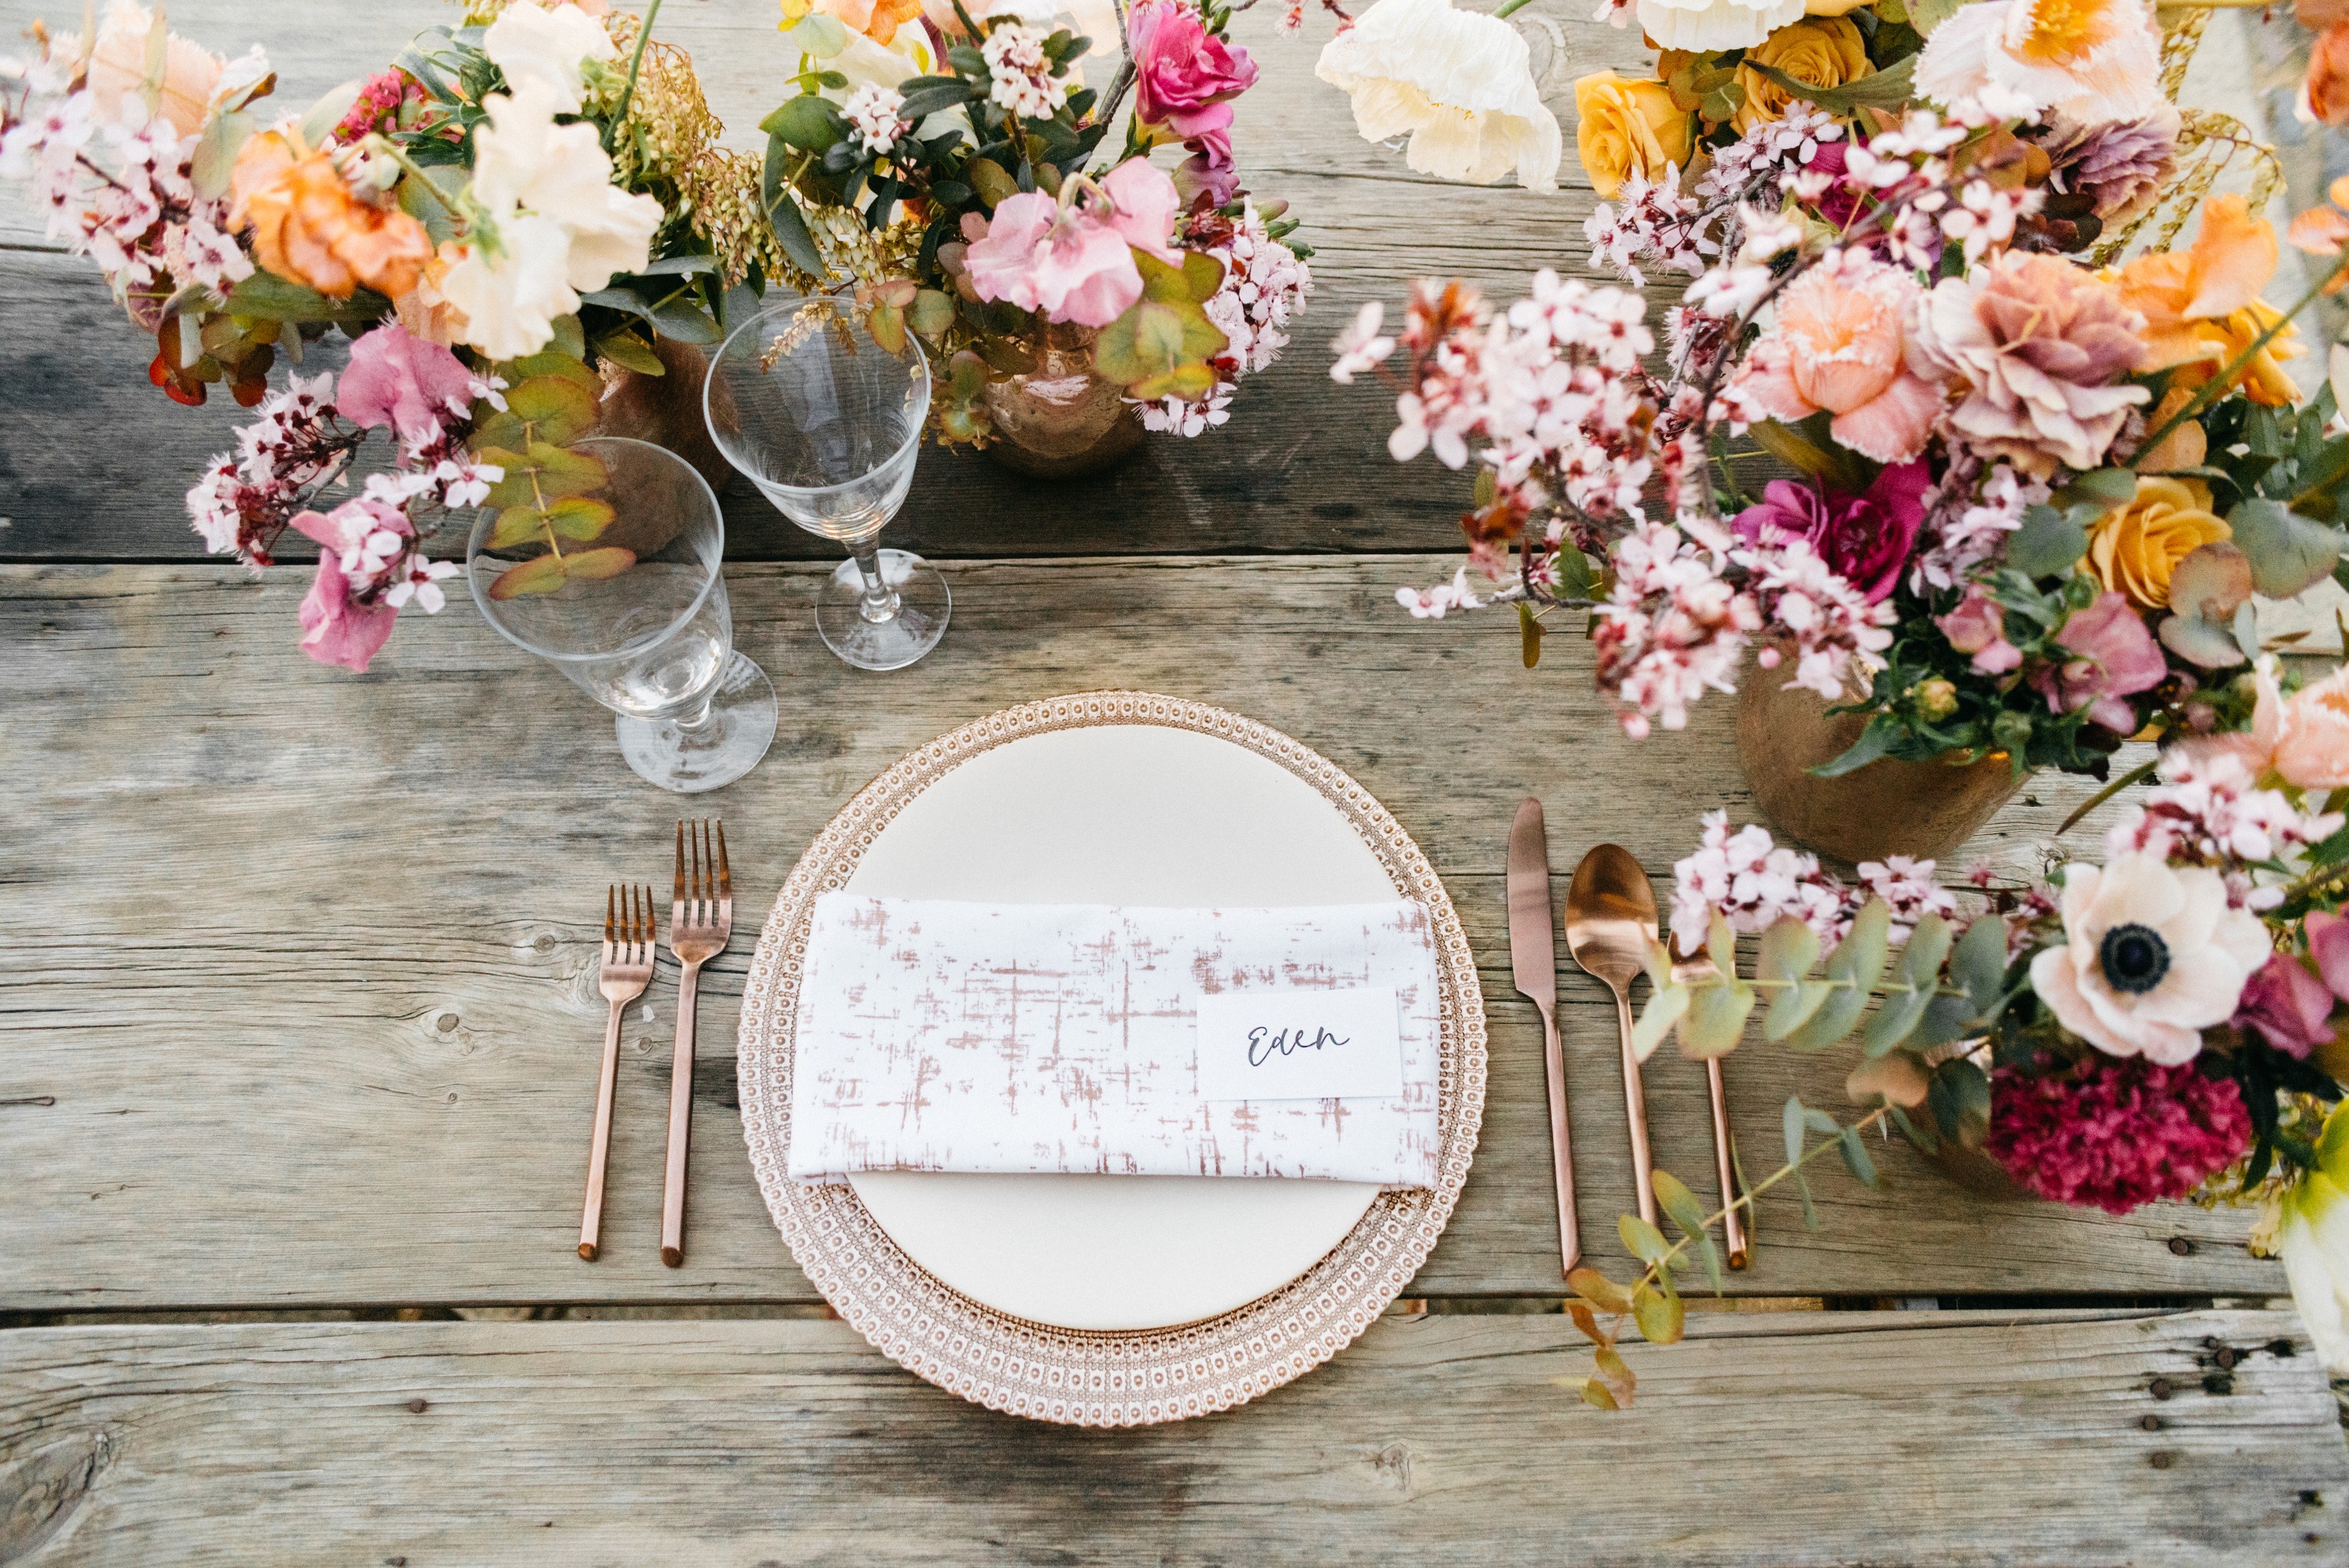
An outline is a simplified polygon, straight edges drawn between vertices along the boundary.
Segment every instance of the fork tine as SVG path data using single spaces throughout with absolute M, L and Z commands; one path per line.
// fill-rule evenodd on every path
M 708 906 L 714 902 L 714 861 L 711 853 L 709 820 L 705 819 L 700 820 L 698 827 L 699 841 L 696 862 L 698 883 L 698 897 L 704 906 L 701 913 L 705 923 L 713 917 Z
M 722 901 L 730 901 L 730 878 L 722 824 L 721 820 L 716 824 L 717 841 L 717 858 L 718 896 Z
M 652 948 L 657 940 L 657 922 L 651 889 L 648 884 L 640 888 L 643 914 L 641 940 L 647 948 L 646 962 L 650 961 Z
M 604 939 L 608 945 L 616 940 L 615 932 L 615 917 L 616 889 L 607 884 L 607 908 Z
M 677 839 L 674 867 L 673 903 L 681 906 L 687 898 L 686 883 L 687 869 L 686 826 L 683 820 L 678 820 L 677 826 Z

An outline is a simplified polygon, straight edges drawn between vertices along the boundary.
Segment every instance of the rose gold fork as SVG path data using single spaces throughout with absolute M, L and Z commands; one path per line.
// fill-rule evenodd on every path
M 620 1031 L 625 1006 L 643 995 L 652 976 L 657 939 L 655 909 L 649 888 L 608 887 L 607 910 L 598 987 L 610 1005 L 594 1126 L 579 1249 L 580 1257 L 591 1261 L 597 1258 L 608 1151 L 614 1114 Z
M 1739 1271 L 1748 1267 L 1751 1256 L 1750 1233 L 1734 1202 L 1744 1194 L 1737 1178 L 1722 1062 L 1717 1057 L 1706 1059 L 1709 1098 L 1715 1149 L 1717 1176 L 1724 1212 L 1724 1234 L 1729 1268 Z M 1682 983 L 1718 978 L 1719 971 L 1709 954 L 1702 953 L 1691 959 L 1676 960 L 1671 966 L 1671 979 Z
M 698 972 L 703 964 L 724 951 L 731 932 L 730 878 L 721 822 L 717 824 L 713 857 L 710 821 L 704 819 L 692 832 L 682 820 L 678 826 L 670 946 L 681 967 L 678 1006 L 678 1017 L 673 1067 L 660 1258 L 669 1267 L 682 1266 L 684 1215 L 695 1047 L 695 1022 Z

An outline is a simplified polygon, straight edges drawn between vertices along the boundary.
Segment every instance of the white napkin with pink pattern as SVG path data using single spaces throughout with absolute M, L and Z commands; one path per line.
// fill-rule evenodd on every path
M 1419 903 L 1257 909 L 1126 908 L 877 899 L 832 892 L 816 901 L 796 1016 L 788 1174 L 819 1183 L 869 1171 L 1309 1178 L 1426 1189 L 1437 1180 L 1441 1004 L 1431 922 Z M 1202 1093 L 1197 1013 L 1203 993 L 1391 987 L 1399 1015 L 1402 1092 L 1396 1098 L 1216 1100 Z

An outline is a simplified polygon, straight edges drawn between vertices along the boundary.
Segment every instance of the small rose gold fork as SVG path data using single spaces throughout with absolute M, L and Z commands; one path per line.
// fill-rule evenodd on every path
M 670 937 L 672 952 L 681 966 L 667 1154 L 661 1248 L 662 1262 L 672 1268 L 682 1265 L 684 1217 L 695 1049 L 695 1023 L 698 973 L 703 964 L 724 951 L 731 932 L 731 891 L 722 823 L 716 824 L 714 855 L 711 839 L 713 823 L 705 819 L 690 830 L 684 820 L 678 821 Z
M 1738 1181 L 1722 1063 L 1718 1057 L 1710 1057 L 1705 1062 L 1718 1178 L 1724 1214 L 1724 1237 L 1730 1269 L 1745 1270 L 1751 1260 L 1750 1234 L 1744 1216 L 1734 1205 L 1744 1191 Z M 1671 975 L 1676 983 L 1718 978 L 1719 972 L 1710 954 L 1701 954 L 1694 958 L 1674 961 Z
M 625 1006 L 643 995 L 652 976 L 657 942 L 655 908 L 649 888 L 616 886 L 607 889 L 607 909 L 598 987 L 610 1006 L 597 1098 L 579 1250 L 582 1259 L 596 1259 L 600 1244 L 600 1225 L 614 1110 L 620 1031 Z

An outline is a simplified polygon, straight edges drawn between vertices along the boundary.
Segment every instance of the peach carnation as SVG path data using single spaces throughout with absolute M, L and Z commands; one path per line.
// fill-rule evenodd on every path
M 1881 463 L 1900 463 L 1919 456 L 1943 402 L 1942 387 L 1909 367 L 1909 322 L 1920 294 L 1913 282 L 1895 270 L 1853 252 L 1841 261 L 1823 263 L 1791 284 L 1778 301 L 1776 321 L 1752 354 L 1738 387 L 1747 402 L 1788 423 L 1824 409 L 1832 413 L 1831 433 L 1841 445 Z
M 255 259 L 269 271 L 336 298 L 348 298 L 362 285 L 396 298 L 413 291 L 434 251 L 422 223 L 406 212 L 375 206 L 356 194 L 326 152 L 307 150 L 297 129 L 291 123 L 254 136 L 238 155 L 232 179 L 233 224 L 251 232 Z

